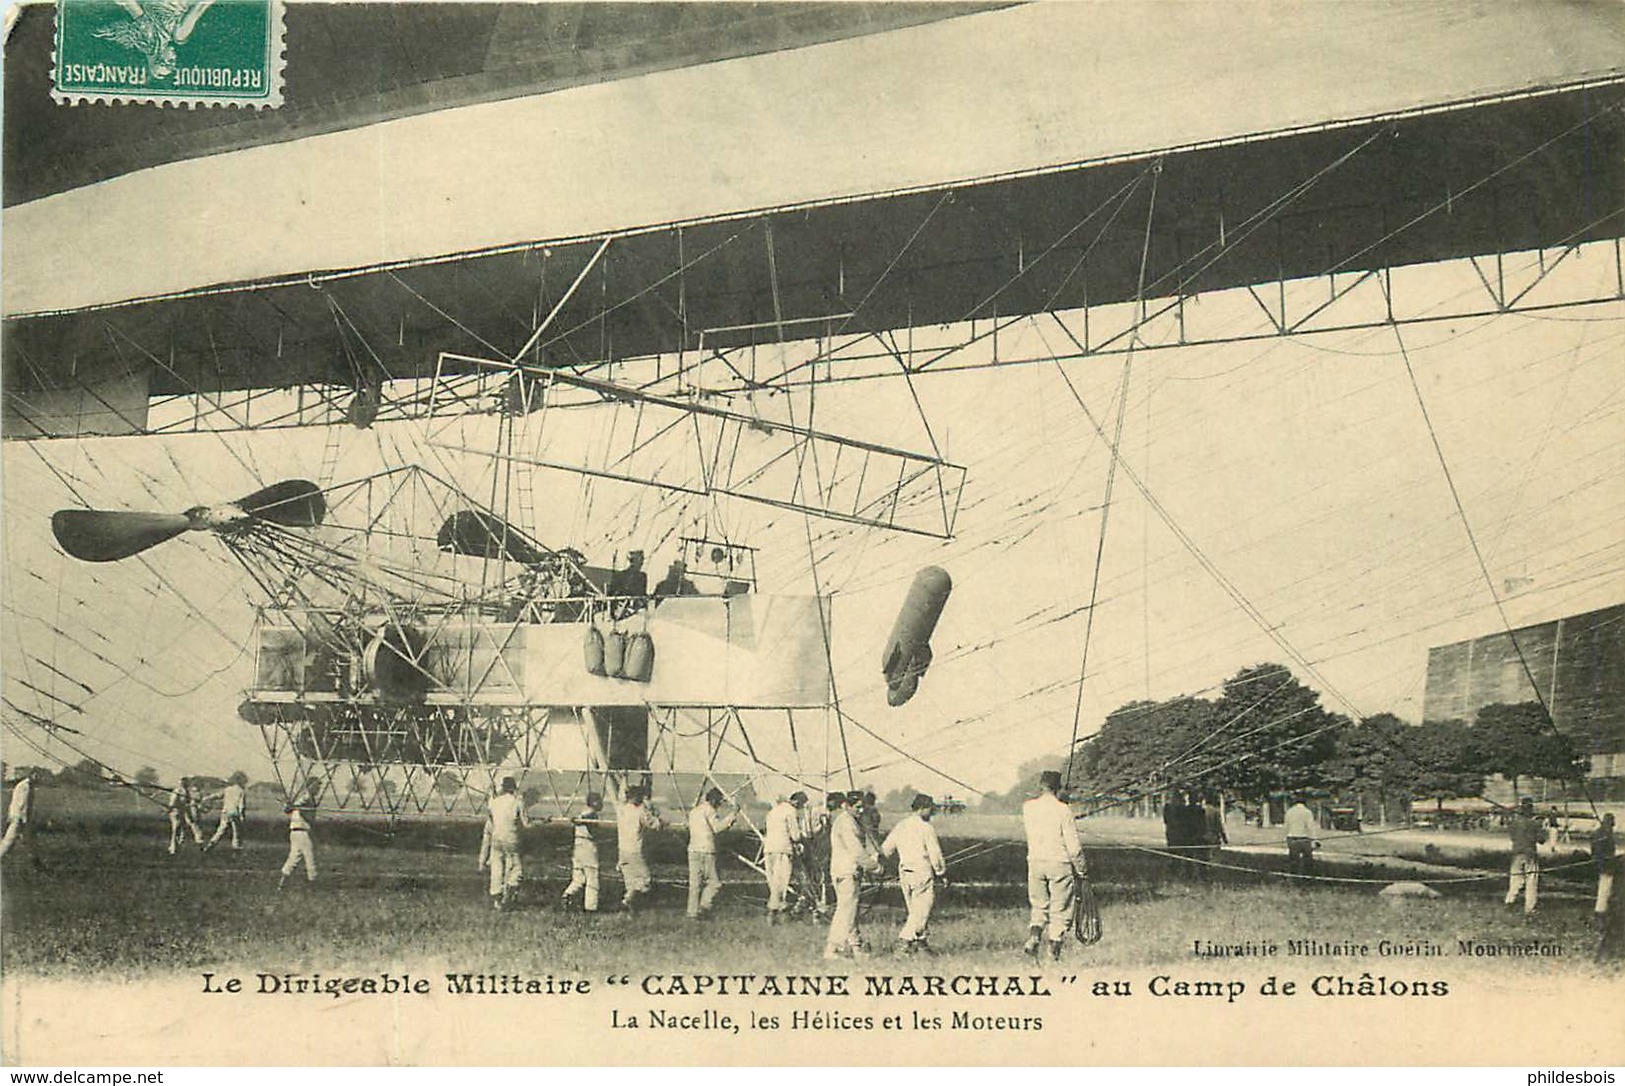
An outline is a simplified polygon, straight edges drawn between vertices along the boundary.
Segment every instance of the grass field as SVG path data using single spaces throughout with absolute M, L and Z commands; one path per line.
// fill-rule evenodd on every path
M 377 824 L 331 819 L 318 827 L 319 880 L 275 891 L 286 838 L 275 823 L 251 823 L 246 850 L 166 855 L 162 813 L 102 812 L 85 819 L 58 817 L 7 858 L 0 886 L 0 967 L 8 973 L 137 978 L 212 970 L 361 971 L 408 967 L 480 972 L 595 973 L 629 965 L 647 971 L 724 967 L 739 972 L 821 968 L 822 926 L 810 921 L 768 927 L 762 913 L 766 887 L 731 851 L 754 853 L 746 835 L 724 835 L 722 870 L 726 885 L 713 918 L 698 924 L 683 917 L 685 834 L 655 834 L 651 858 L 657 883 L 652 909 L 637 916 L 562 914 L 554 903 L 567 878 L 568 828 L 551 825 L 532 829 L 526 843 L 527 884 L 521 908 L 500 914 L 491 910 L 475 860 L 480 829 L 471 822 L 418 822 L 386 835 Z M 1501 880 L 1441 884 L 1444 900 L 1391 905 L 1375 893 L 1379 884 L 1299 884 L 1258 872 L 1217 871 L 1205 883 L 1163 858 L 1131 849 L 1101 849 L 1089 853 L 1107 933 L 1098 947 L 1068 949 L 1069 961 L 1088 968 L 1190 962 L 1193 941 L 1287 940 L 1432 942 L 1445 947 L 1449 967 L 1552 970 L 1553 958 L 1482 961 L 1456 955 L 1458 938 L 1495 942 L 1540 939 L 1558 949 L 1557 967 L 1587 973 L 1616 968 L 1593 966 L 1587 879 L 1546 879 L 1541 911 L 1532 919 L 1500 906 Z M 1016 967 L 1026 922 L 1022 848 L 951 836 L 969 823 L 943 822 L 945 853 L 966 855 L 949 872 L 954 882 L 940 897 L 933 923 L 934 969 L 1001 970 Z M 864 929 L 876 946 L 887 946 L 903 916 L 896 888 L 881 888 L 864 917 Z M 1376 879 L 1415 876 L 1366 858 L 1336 871 Z M 1282 856 L 1245 855 L 1236 861 L 1260 869 L 1282 866 Z M 605 907 L 619 900 L 620 881 L 605 868 Z M 882 958 L 865 969 L 890 968 Z

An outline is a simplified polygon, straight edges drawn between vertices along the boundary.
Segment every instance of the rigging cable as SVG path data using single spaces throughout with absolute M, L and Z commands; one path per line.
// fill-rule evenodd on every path
M 1394 323 L 1394 332 L 1409 382 L 1454 506 L 1487 589 L 1522 670 L 1539 705 L 1542 717 L 1557 736 L 1567 739 L 1557 727 L 1547 700 L 1534 676 L 1531 666 L 1515 632 L 1500 595 L 1496 589 L 1486 561 L 1466 512 L 1415 374 L 1399 325 Z M 1594 815 L 1597 811 L 1596 800 L 1587 779 L 1583 775 L 1580 779 L 1582 791 Z
M 1070 786 L 1073 762 L 1072 753 L 1076 746 L 1081 720 L 1084 687 L 1098 594 L 1117 465 L 1121 462 L 1118 452 L 1125 420 L 1133 357 L 1132 348 L 1137 336 L 1130 340 L 1130 351 L 1125 357 L 1121 376 L 1114 436 L 1111 445 L 1111 457 L 1107 471 L 1089 603 L 1081 652 L 1078 686 L 1063 784 Z M 1143 293 L 1156 207 L 1156 197 L 1161 170 L 1160 161 L 1152 176 L 1138 281 L 1136 303 L 1143 306 Z

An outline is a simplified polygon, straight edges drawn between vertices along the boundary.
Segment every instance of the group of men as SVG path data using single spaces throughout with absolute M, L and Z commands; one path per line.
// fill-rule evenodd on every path
M 182 777 L 166 799 L 166 807 L 170 828 L 167 850 L 169 855 L 175 855 L 184 839 L 183 830 L 189 832 L 194 843 L 205 853 L 219 844 L 229 831 L 232 849 L 241 850 L 242 823 L 246 815 L 246 776 L 239 772 L 233 774 L 220 791 L 205 794 L 193 778 Z M 219 819 L 212 837 L 205 839 L 201 825 L 206 810 L 217 802 L 220 806 Z
M 908 811 L 882 839 L 873 792 L 829 792 L 821 817 L 808 812 L 809 795 L 799 790 L 772 805 L 761 833 L 769 924 L 779 924 L 790 910 L 793 896 L 814 913 L 830 917 L 823 956 L 828 960 L 864 958 L 870 950 L 860 928 L 860 891 L 865 880 L 878 877 L 886 860 L 894 861 L 906 912 L 894 946 L 897 956 L 930 954 L 929 927 L 938 888 L 946 879 L 946 863 L 932 818 L 939 807 L 930 795 L 916 794 Z M 1072 920 L 1078 881 L 1088 874 L 1071 809 L 1060 797 L 1061 774 L 1047 770 L 1040 778 L 1040 794 L 1023 806 L 1023 822 L 1028 848 L 1029 936 L 1024 949 L 1033 958 L 1059 959 Z M 602 794 L 590 792 L 572 822 L 571 880 L 560 898 L 563 909 L 596 913 L 600 904 L 599 828 L 614 824 L 617 838 L 617 864 L 624 888 L 621 910 L 639 912 L 652 884 L 645 848 L 647 834 L 666 825 L 651 804 L 648 786 L 629 785 L 612 821 L 604 818 Z M 686 916 L 699 921 L 710 913 L 721 885 L 717 862 L 717 837 L 745 816 L 740 808 L 729 810 L 723 790 L 711 786 L 688 813 L 688 879 Z M 505 908 L 520 881 L 519 831 L 530 824 L 510 776 L 490 802 L 480 863 L 490 870 L 489 890 L 495 909 Z
M 1203 796 L 1195 792 L 1183 793 L 1173 793 L 1163 808 L 1166 846 L 1176 856 L 1192 858 L 1201 862 L 1197 869 L 1204 873 L 1210 869 L 1204 865 L 1213 861 L 1219 848 L 1229 842 L 1217 796 Z
M 1525 915 L 1533 913 L 1537 909 L 1541 868 L 1538 849 L 1549 837 L 1549 822 L 1537 815 L 1532 798 L 1522 797 L 1517 812 L 1507 821 L 1512 853 L 1505 904 L 1512 908 L 1522 895 Z M 1616 843 L 1614 813 L 1605 813 L 1589 838 L 1590 856 L 1596 879 L 1594 922 L 1600 933 L 1604 930 L 1610 909 L 1619 861 Z

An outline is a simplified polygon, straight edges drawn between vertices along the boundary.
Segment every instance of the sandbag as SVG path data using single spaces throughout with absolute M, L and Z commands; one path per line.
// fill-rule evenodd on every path
M 604 674 L 610 677 L 620 678 L 624 676 L 626 653 L 626 634 L 612 629 L 604 638 Z
M 646 632 L 640 632 L 631 636 L 626 643 L 623 675 L 627 679 L 640 682 L 647 682 L 651 680 L 655 652 L 652 637 Z
M 589 625 L 586 630 L 583 645 L 585 667 L 589 674 L 605 676 L 605 643 L 603 637 L 596 627 Z

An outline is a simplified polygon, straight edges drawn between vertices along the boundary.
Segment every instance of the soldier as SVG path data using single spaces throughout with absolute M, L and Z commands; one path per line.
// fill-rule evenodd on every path
M 12 791 L 8 808 L 7 823 L 3 839 L 0 839 L 0 857 L 4 856 L 27 830 L 32 820 L 34 779 L 34 771 L 27 771 L 19 774 Z M 34 864 L 39 867 L 37 855 Z
M 825 960 L 835 960 L 844 957 L 860 958 L 865 956 L 857 926 L 859 889 L 859 872 L 865 861 L 865 850 L 862 832 L 846 795 L 840 792 L 831 792 L 828 803 L 833 815 L 830 825 L 830 853 L 829 872 L 834 886 L 835 906 L 828 933 L 824 955 Z
M 495 909 L 500 911 L 512 903 L 514 894 L 523 879 L 520 831 L 530 825 L 523 802 L 517 793 L 515 777 L 505 776 L 501 782 L 499 792 L 488 801 L 487 823 L 490 828 L 490 867 L 489 892 Z
M 1319 847 L 1317 822 L 1314 814 L 1306 804 L 1302 795 L 1295 795 L 1293 805 L 1286 811 L 1284 825 L 1290 868 L 1295 873 L 1310 876 L 1314 874 L 1314 850 Z
M 644 786 L 634 785 L 626 788 L 625 799 L 618 812 L 618 864 L 625 886 L 622 908 L 628 912 L 636 911 L 639 899 L 650 892 L 652 883 L 651 875 L 644 856 L 643 846 L 645 831 L 660 828 L 663 824 L 657 812 L 647 803 L 648 794 Z
M 598 912 L 600 885 L 600 864 L 597 844 L 593 834 L 595 825 L 601 817 L 602 795 L 590 791 L 585 798 L 585 804 L 583 812 L 573 819 L 572 879 L 562 895 L 561 906 L 568 909 L 574 906 L 576 894 L 581 894 L 581 906 L 584 912 L 593 913 Z
M 1618 861 L 1615 836 L 1615 814 L 1607 813 L 1602 816 L 1599 826 L 1590 835 L 1590 851 L 1597 878 L 1597 886 L 1594 908 L 1594 923 L 1599 932 L 1604 929 L 1612 895 Z
M 1055 771 L 1044 771 L 1040 776 L 1040 795 L 1024 803 L 1022 815 L 1028 853 L 1029 936 L 1024 946 L 1025 952 L 1037 961 L 1047 932 L 1050 960 L 1059 961 L 1072 913 L 1077 879 L 1086 876 L 1086 867 L 1071 809 L 1060 799 L 1061 775 Z
M 1595 955 L 1597 961 L 1604 961 L 1619 954 L 1621 945 L 1622 925 L 1615 887 L 1616 878 L 1620 865 L 1615 837 L 1615 815 L 1607 812 L 1590 836 L 1591 857 L 1597 874 L 1597 888 L 1593 918 L 1597 936 Z
M 197 798 L 192 788 L 190 777 L 182 777 L 168 797 L 167 810 L 170 826 L 170 833 L 167 850 L 169 855 L 176 855 L 183 825 L 190 831 L 195 843 L 201 847 L 205 841 L 196 820 Z
M 794 857 L 803 847 L 800 811 L 807 801 L 806 793 L 798 790 L 787 799 L 782 799 L 770 809 L 763 838 L 764 862 L 769 892 L 767 912 L 770 925 L 778 923 L 786 906 L 786 894 L 790 886 L 794 865 Z
M 612 599 L 611 609 L 614 618 L 623 618 L 642 610 L 647 606 L 647 576 L 643 570 L 644 552 L 639 549 L 628 552 L 626 568 L 614 571 L 610 579 L 607 593 Z
M 239 771 L 231 776 L 225 788 L 210 799 L 218 798 L 221 803 L 221 810 L 217 828 L 212 837 L 202 847 L 206 852 L 220 842 L 229 827 L 233 850 L 242 850 L 239 831 L 246 809 L 245 775 Z
M 897 856 L 899 881 L 907 910 L 907 918 L 898 936 L 897 954 L 931 953 L 927 938 L 928 925 L 935 898 L 936 881 L 945 877 L 945 866 L 938 838 L 930 819 L 936 808 L 932 797 L 924 793 L 916 795 L 911 803 L 911 815 L 898 822 L 887 836 L 880 849 L 884 856 Z
M 825 919 L 829 914 L 832 889 L 829 872 L 831 845 L 830 839 L 831 821 L 837 808 L 833 793 L 826 797 L 826 809 L 820 810 L 810 803 L 800 811 L 803 848 L 795 866 L 809 907 L 818 918 Z
M 1526 915 L 1534 912 L 1537 906 L 1540 869 L 1537 847 L 1547 839 L 1547 830 L 1535 812 L 1532 798 L 1525 797 L 1521 800 L 1518 812 L 1511 819 L 1508 826 L 1512 850 L 1508 889 L 1504 904 L 1510 907 L 1515 904 L 1520 891 L 1524 893 L 1524 911 Z
M 871 846 L 877 850 L 882 840 L 881 827 L 881 814 L 875 792 L 871 791 L 863 791 L 861 805 L 856 812 L 862 829 Z
M 689 816 L 689 841 L 688 850 L 689 884 L 687 915 L 690 919 L 698 920 L 708 913 L 720 888 L 716 856 L 716 834 L 732 827 L 737 817 L 737 811 L 724 818 L 719 817 L 725 794 L 719 789 L 712 786 L 695 806 Z
M 306 805 L 291 801 L 283 810 L 289 819 L 289 853 L 281 869 L 277 890 L 282 890 L 289 876 L 303 863 L 307 882 L 314 882 L 317 877 L 317 871 L 313 839 L 308 813 L 314 809 L 314 804 Z

